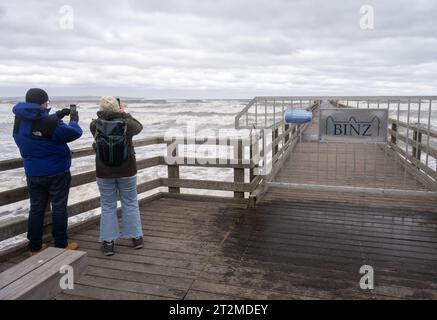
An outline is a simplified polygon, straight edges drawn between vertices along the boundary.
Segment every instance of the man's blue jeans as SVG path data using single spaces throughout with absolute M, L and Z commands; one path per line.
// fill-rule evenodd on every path
M 100 192 L 101 210 L 100 233 L 100 241 L 105 241 L 109 242 L 115 240 L 121 236 L 123 238 L 135 238 L 140 237 L 143 235 L 137 195 L 137 179 L 136 175 L 131 177 L 126 177 L 110 179 L 97 178 L 97 182 Z M 117 211 L 117 193 L 119 194 L 122 208 L 122 231 L 120 235 L 119 229 Z
M 35 177 L 27 176 L 27 182 L 30 199 L 30 209 L 28 221 L 28 230 L 27 237 L 29 241 L 29 249 L 32 251 L 40 251 L 42 244 L 42 239 L 45 213 L 50 200 L 52 207 L 52 233 L 56 247 L 61 248 L 65 248 L 68 243 L 67 231 L 68 221 L 67 205 L 69 192 L 71 181 L 71 175 L 69 171 L 52 176 Z

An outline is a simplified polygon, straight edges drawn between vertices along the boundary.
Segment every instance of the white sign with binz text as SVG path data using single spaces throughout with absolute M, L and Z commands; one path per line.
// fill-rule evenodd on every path
M 320 109 L 319 128 L 319 142 L 326 142 L 377 143 L 385 143 L 387 140 L 387 133 L 388 109 L 358 109 L 336 108 L 331 109 Z

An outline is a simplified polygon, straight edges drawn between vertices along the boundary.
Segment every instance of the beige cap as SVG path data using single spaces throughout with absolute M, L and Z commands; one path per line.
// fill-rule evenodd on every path
M 109 96 L 105 96 L 100 99 L 100 110 L 103 111 L 108 111 L 119 112 L 120 107 L 119 106 L 118 102 L 115 97 Z

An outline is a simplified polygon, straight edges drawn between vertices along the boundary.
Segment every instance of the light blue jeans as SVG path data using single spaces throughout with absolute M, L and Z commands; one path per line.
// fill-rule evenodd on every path
M 137 176 L 111 179 L 96 178 L 100 193 L 101 210 L 100 231 L 100 241 L 105 241 L 109 242 L 118 239 L 119 237 L 126 238 L 134 238 L 143 236 L 142 228 L 137 195 Z M 117 194 L 119 194 L 122 208 L 122 231 L 120 234 L 119 229 L 117 213 Z

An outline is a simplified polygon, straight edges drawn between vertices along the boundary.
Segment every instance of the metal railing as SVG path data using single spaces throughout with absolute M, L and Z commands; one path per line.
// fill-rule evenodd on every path
M 414 165 L 418 174 L 425 175 L 437 189 L 437 96 L 266 96 L 253 98 L 235 117 L 235 128 L 240 129 L 264 129 L 283 128 L 279 130 L 285 131 L 284 114 L 287 109 L 300 108 L 315 111 L 322 101 L 327 99 L 334 107 L 343 108 L 362 108 L 389 109 L 389 121 L 387 147 L 397 155 L 408 166 Z
M 434 182 L 435 187 L 437 190 L 437 97 L 425 96 L 416 96 L 412 97 L 385 97 L 382 99 L 369 99 L 356 101 L 350 98 L 342 101 L 338 100 L 334 102 L 340 107 L 357 108 L 387 108 L 389 113 L 387 146 L 409 165 L 415 166 L 418 171 Z
M 283 97 L 256 97 L 249 102 L 247 106 L 238 113 L 235 118 L 235 129 L 267 129 L 279 126 L 284 124 L 284 114 L 287 109 L 294 108 L 303 108 L 308 110 L 316 105 L 322 99 L 310 99 L 313 97 L 299 97 L 295 98 Z
M 437 96 L 260 96 L 252 99 L 235 117 L 235 129 L 259 129 L 268 128 L 273 124 L 274 120 L 283 121 L 283 115 L 286 110 L 292 108 L 307 108 L 312 105 L 323 100 L 334 101 L 336 105 L 340 106 L 359 107 L 371 107 L 380 108 L 383 104 L 404 103 L 420 102 L 422 104 L 431 101 L 431 103 L 437 103 Z

